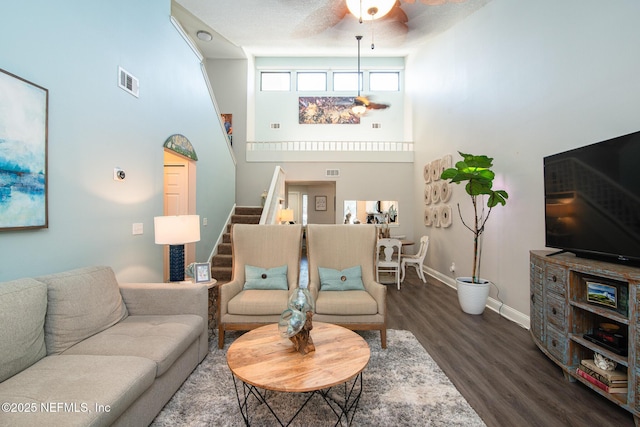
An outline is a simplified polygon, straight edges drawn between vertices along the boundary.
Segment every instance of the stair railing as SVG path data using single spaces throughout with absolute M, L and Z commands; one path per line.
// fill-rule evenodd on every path
M 278 220 L 279 210 L 284 208 L 285 196 L 285 179 L 286 175 L 284 171 L 280 166 L 276 166 L 274 172 L 267 195 L 260 220 L 260 224 L 277 224 Z

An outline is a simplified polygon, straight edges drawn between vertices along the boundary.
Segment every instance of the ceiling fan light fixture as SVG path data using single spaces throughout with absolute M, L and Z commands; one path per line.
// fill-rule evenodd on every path
M 380 19 L 388 14 L 396 3 L 396 0 L 346 0 L 346 4 L 351 14 L 358 18 L 361 22 L 365 20 L 368 21 Z
M 366 113 L 366 107 L 363 105 L 354 105 L 352 108 L 352 112 L 356 115 L 360 116 Z

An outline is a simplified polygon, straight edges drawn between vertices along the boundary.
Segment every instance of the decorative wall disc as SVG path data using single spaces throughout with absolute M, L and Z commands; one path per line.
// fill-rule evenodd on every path
M 440 201 L 444 203 L 448 202 L 451 196 L 451 185 L 446 181 L 441 181 L 439 184 L 440 187 L 439 192 Z
M 440 174 L 441 176 L 440 167 L 440 159 L 439 159 L 432 161 L 430 165 L 431 175 L 431 181 L 434 182 L 440 180 Z
M 440 209 L 436 207 L 431 209 L 431 221 L 434 227 L 440 227 L 440 219 L 439 217 Z
M 431 204 L 432 186 L 431 184 L 427 184 L 425 185 L 424 194 L 424 203 L 427 205 Z
M 426 207 L 424 211 L 424 225 L 427 226 L 432 226 L 432 220 L 431 213 L 432 209 L 430 207 Z
M 425 164 L 424 168 L 423 169 L 423 175 L 426 183 L 429 183 L 431 180 L 431 175 L 430 164 Z
M 441 171 L 445 171 L 444 170 L 452 167 L 452 155 L 448 154 L 450 155 L 446 155 L 440 160 L 441 166 Z
M 440 199 L 440 183 L 432 183 L 431 186 L 431 199 L 432 203 L 438 203 Z
M 439 216 L 440 226 L 444 228 L 448 228 L 451 224 L 452 222 L 451 213 L 451 209 L 450 205 L 443 205 L 439 207 L 440 213 L 439 211 Z

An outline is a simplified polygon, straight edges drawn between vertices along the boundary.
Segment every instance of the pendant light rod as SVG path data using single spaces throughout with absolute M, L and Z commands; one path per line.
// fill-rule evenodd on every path
M 357 60 L 358 58 L 357 65 L 357 84 L 358 88 L 357 93 L 358 91 L 358 96 L 360 96 L 360 89 L 361 85 L 360 76 L 360 42 L 362 38 L 362 35 L 356 35 L 356 37 L 358 44 L 358 53 Z

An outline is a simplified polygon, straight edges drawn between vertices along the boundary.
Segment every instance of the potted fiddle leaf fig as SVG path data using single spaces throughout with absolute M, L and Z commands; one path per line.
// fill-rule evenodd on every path
M 501 190 L 493 190 L 493 183 L 496 174 L 490 169 L 493 165 L 493 159 L 484 155 L 475 155 L 458 152 L 463 159 L 457 162 L 453 168 L 448 168 L 442 172 L 441 178 L 457 184 L 464 183 L 466 192 L 470 197 L 473 208 L 473 217 L 472 222 L 465 222 L 458 203 L 458 212 L 463 225 L 473 233 L 473 264 L 471 277 L 460 277 L 456 278 L 458 290 L 458 298 L 463 311 L 470 314 L 481 314 L 484 310 L 489 293 L 491 282 L 480 278 L 481 251 L 482 241 L 481 237 L 485 229 L 485 225 L 490 215 L 492 209 L 498 205 L 505 205 L 508 197 L 507 191 Z

